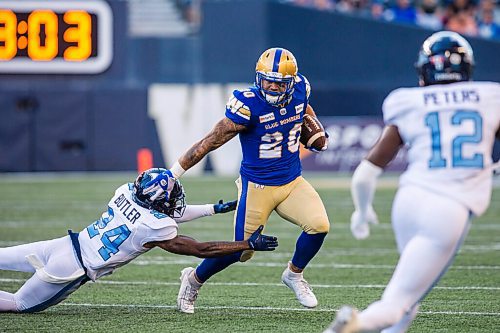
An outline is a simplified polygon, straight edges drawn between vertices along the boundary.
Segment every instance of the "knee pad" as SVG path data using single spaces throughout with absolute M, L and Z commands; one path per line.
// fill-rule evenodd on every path
M 311 234 L 328 233 L 330 228 L 330 224 L 328 220 L 329 219 L 325 219 L 321 219 L 315 220 L 313 224 L 308 226 L 305 226 L 303 229 L 306 233 Z

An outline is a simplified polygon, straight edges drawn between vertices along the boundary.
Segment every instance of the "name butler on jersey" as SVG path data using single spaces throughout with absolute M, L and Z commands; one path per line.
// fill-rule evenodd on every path
M 84 264 L 87 269 L 87 275 L 94 281 L 104 275 L 111 274 L 116 268 L 124 265 L 150 249 L 142 246 L 149 242 L 173 239 L 177 234 L 178 225 L 173 219 L 164 214 L 139 206 L 132 198 L 133 183 L 121 185 L 117 190 L 114 196 L 109 202 L 108 211 L 104 213 L 100 219 L 79 233 L 79 238 Z

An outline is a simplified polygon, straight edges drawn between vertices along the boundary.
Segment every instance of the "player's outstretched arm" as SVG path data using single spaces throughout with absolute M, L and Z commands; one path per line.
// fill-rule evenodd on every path
M 175 178 L 181 177 L 184 172 L 198 163 L 208 153 L 218 148 L 246 129 L 244 125 L 234 123 L 229 118 L 223 117 L 205 137 L 191 146 L 179 159 L 172 167 L 170 170 L 173 174 Z
M 159 247 L 169 252 L 184 255 L 197 256 L 195 257 L 203 258 L 218 257 L 246 250 L 263 251 L 273 251 L 278 245 L 277 237 L 264 235 L 261 234 L 263 226 L 260 226 L 251 236 L 248 240 L 231 242 L 229 241 L 219 241 L 199 242 L 191 237 L 180 235 L 170 240 L 158 242 L 150 242 L 143 245 L 148 248 Z
M 374 224 L 378 224 L 378 219 L 372 204 L 375 191 L 377 178 L 383 171 L 383 169 L 396 155 L 403 143 L 398 131 L 397 127 L 391 125 L 386 127 L 378 141 L 370 151 L 366 159 L 361 162 L 354 172 L 351 184 L 351 193 L 355 209 L 351 217 L 351 222 L 350 226 L 353 236 L 357 239 L 366 239 L 369 235 L 369 223 Z
M 225 213 L 235 210 L 237 205 L 237 200 L 233 201 L 225 202 L 221 199 L 217 204 L 209 205 L 211 204 L 199 205 L 187 205 L 185 210 L 182 216 L 174 219 L 177 223 L 183 223 L 191 221 L 202 217 Z

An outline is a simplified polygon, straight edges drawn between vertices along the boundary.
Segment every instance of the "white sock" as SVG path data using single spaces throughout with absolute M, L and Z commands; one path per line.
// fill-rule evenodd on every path
M 200 287 L 204 284 L 200 282 L 199 282 L 195 276 L 195 272 L 193 269 L 193 272 L 188 276 L 188 280 L 192 286 L 193 286 L 197 289 L 202 288 Z
M 0 312 L 18 312 L 14 294 L 2 291 L 0 291 Z

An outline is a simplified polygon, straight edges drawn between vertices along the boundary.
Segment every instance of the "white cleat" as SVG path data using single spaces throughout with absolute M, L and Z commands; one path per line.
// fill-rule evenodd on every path
M 282 282 L 288 287 L 293 290 L 299 302 L 304 306 L 309 308 L 313 308 L 318 305 L 318 301 L 311 288 L 307 281 L 303 277 L 303 273 L 294 273 L 287 267 L 282 275 Z
M 180 312 L 187 313 L 191 314 L 194 313 L 194 304 L 198 296 L 199 287 L 192 284 L 189 280 L 189 276 L 195 269 L 191 267 L 187 267 L 182 270 L 180 278 L 181 284 L 177 299 L 177 307 Z
M 356 331 L 357 321 L 357 310 L 349 306 L 343 306 L 337 313 L 337 315 L 335 319 L 332 323 L 323 333 L 354 333 L 358 331 Z

